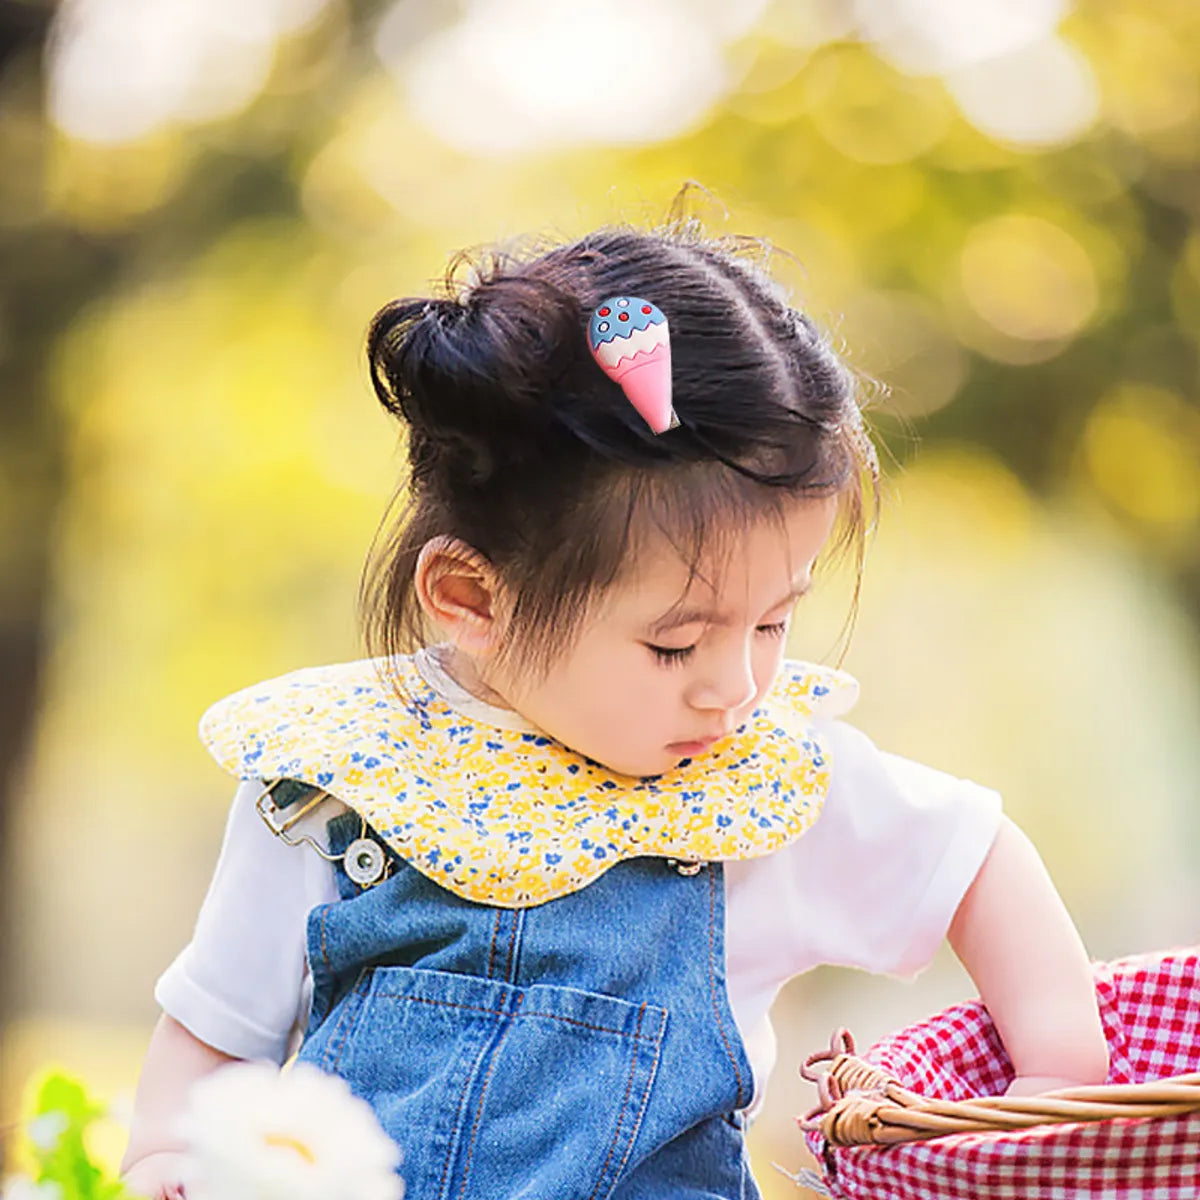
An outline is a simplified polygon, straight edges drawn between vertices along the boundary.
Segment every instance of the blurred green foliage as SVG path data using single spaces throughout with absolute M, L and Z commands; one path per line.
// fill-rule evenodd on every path
M 50 1071 L 31 1084 L 35 1099 L 25 1127 L 29 1154 L 33 1162 L 33 1175 L 18 1177 L 29 1185 L 25 1193 L 30 1197 L 54 1197 L 58 1200 L 132 1200 L 132 1194 L 102 1166 L 95 1162 L 86 1142 L 93 1125 L 106 1116 L 107 1110 L 90 1096 L 81 1082 L 64 1072 Z

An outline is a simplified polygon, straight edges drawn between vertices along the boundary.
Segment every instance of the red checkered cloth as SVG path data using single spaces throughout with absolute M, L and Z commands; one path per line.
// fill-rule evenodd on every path
M 960 1134 L 892 1147 L 830 1148 L 818 1133 L 807 1135 L 813 1152 L 826 1167 L 825 1186 L 840 1200 L 1196 1200 L 1200 1197 L 1200 1112 L 1184 1116 L 1064 1124 L 1014 1132 Z M 1200 1071 L 1200 948 L 1140 956 L 1095 966 L 1096 987 L 1111 1059 L 1108 1084 L 1138 1083 Z M 1014 1077 L 1011 1065 L 985 1009 L 976 1001 L 958 1005 L 885 1039 L 862 1056 L 920 1094 L 956 1101 L 1002 1093 Z

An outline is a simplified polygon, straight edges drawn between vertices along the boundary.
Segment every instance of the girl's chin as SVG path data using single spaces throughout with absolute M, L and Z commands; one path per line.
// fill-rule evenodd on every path
M 702 741 L 683 743 L 671 743 L 658 748 L 646 748 L 633 755 L 592 753 L 585 747 L 575 746 L 571 748 L 591 761 L 614 773 L 632 778 L 643 778 L 661 775 L 675 768 L 682 762 L 707 750 L 718 739 L 710 738 Z
M 671 770 L 685 758 L 679 754 L 665 749 L 661 754 L 637 760 L 593 759 L 614 773 L 632 778 L 645 778 L 661 775 Z

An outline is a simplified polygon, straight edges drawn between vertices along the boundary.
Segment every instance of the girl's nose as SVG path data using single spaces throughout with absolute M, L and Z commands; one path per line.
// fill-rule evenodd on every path
M 723 655 L 709 663 L 702 676 L 697 680 L 689 698 L 692 706 L 701 709 L 716 709 L 727 711 L 737 709 L 752 700 L 756 691 L 756 686 L 751 658 L 748 651 Z

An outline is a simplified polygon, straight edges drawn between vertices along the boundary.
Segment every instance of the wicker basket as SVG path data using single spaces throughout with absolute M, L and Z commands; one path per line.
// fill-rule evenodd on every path
M 1025 1098 L 1003 1097 L 1013 1071 L 985 1009 L 978 1001 L 956 1006 L 881 1041 L 859 1060 L 848 1035 L 839 1030 L 829 1051 L 811 1057 L 803 1072 L 819 1086 L 822 1105 L 803 1122 L 812 1149 L 824 1167 L 824 1188 L 842 1200 L 1167 1200 L 1200 1199 L 1200 950 L 1195 948 L 1096 965 L 1096 986 L 1112 1062 L 1107 1085 Z

